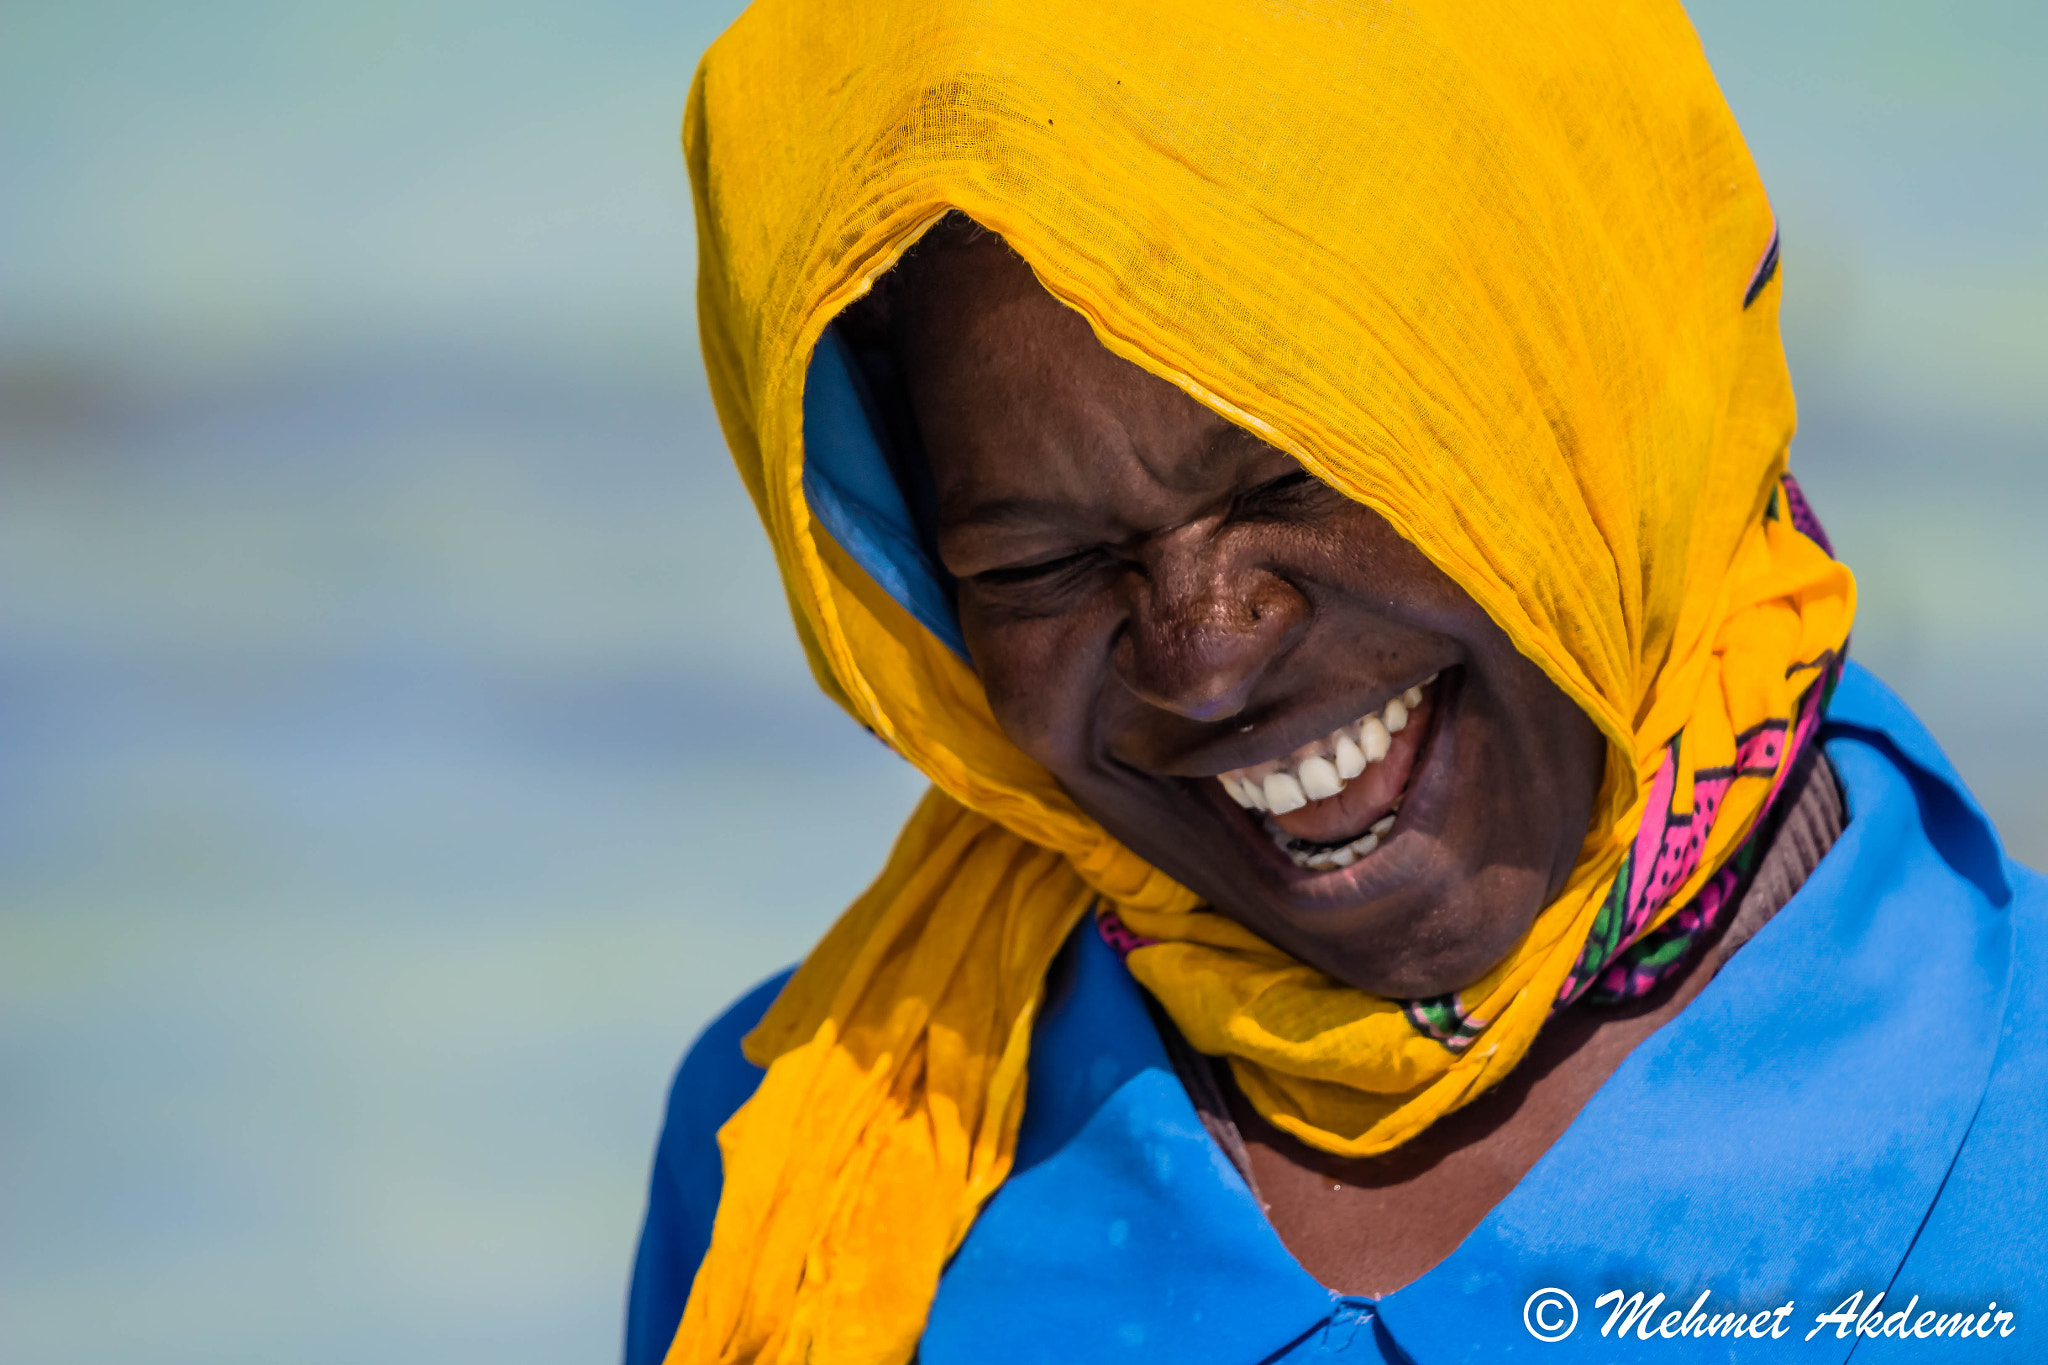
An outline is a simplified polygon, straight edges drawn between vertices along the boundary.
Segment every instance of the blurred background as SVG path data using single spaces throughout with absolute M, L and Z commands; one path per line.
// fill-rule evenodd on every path
M 192 5 L 16 0 L 0 11 L 0 1358 L 14 1364 L 611 1360 L 661 1100 L 676 1057 L 719 1005 L 799 954 L 874 871 L 921 781 L 815 695 L 704 392 L 693 327 L 690 207 L 676 127 L 695 58 L 739 6 L 690 0 L 200 0 Z M 1693 13 L 1782 213 L 1786 330 L 1804 416 L 1793 464 L 1864 587 L 1856 650 L 1920 710 L 2026 859 L 2048 862 L 2048 794 L 2035 776 L 2048 729 L 2048 107 L 2048 7 L 2031 0 L 1700 0 Z

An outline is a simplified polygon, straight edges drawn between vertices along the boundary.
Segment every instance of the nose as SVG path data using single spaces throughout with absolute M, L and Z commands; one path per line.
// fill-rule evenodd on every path
M 1199 722 L 1226 719 L 1244 711 L 1268 666 L 1285 652 L 1307 623 L 1310 605 L 1298 589 L 1227 542 L 1235 538 L 1213 526 L 1189 526 L 1154 542 L 1143 559 L 1143 572 L 1130 575 L 1127 625 L 1111 656 L 1114 669 L 1127 689 L 1147 704 Z

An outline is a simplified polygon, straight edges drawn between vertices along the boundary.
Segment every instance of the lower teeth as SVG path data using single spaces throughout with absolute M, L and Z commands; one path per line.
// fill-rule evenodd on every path
M 1298 840 L 1267 821 L 1269 832 L 1275 843 L 1298 867 L 1315 870 L 1327 870 L 1348 866 L 1375 851 L 1394 826 L 1397 812 L 1390 812 L 1373 824 L 1366 833 L 1346 843 L 1334 846 L 1313 844 Z

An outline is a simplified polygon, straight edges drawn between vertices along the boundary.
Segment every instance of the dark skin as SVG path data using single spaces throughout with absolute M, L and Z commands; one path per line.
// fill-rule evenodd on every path
M 936 545 L 959 584 L 959 611 L 973 661 L 1004 731 L 1118 839 L 1245 927 L 1343 982 L 1388 998 L 1428 997 L 1470 985 L 1509 952 L 1564 883 L 1587 832 L 1607 753 L 1603 735 L 1470 597 L 1376 514 L 1311 478 L 1293 459 L 1100 345 L 1084 319 L 1052 298 L 997 236 L 957 234 L 925 242 L 891 282 L 891 335 L 938 496 Z M 1267 1126 L 1239 1097 L 1234 1106 L 1273 1225 L 1306 1268 L 1340 1292 L 1383 1294 L 1411 1281 L 1449 1254 L 1550 1146 L 1623 1057 L 1703 986 L 1719 956 L 1627 1014 L 1560 1015 L 1510 1080 L 1391 1154 L 1362 1160 L 1332 1159 Z M 1219 773 L 1278 758 L 1435 675 L 1400 760 L 1383 765 L 1399 779 L 1397 824 L 1376 850 L 1348 867 L 1319 871 L 1295 866 L 1215 779 Z

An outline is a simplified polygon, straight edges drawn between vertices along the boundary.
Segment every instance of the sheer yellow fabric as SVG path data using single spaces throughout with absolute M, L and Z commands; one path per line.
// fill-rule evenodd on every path
M 709 379 L 731 447 L 774 544 L 801 637 L 823 687 L 934 782 L 878 880 L 812 953 L 747 1046 L 768 1074 L 721 1134 L 726 1192 L 669 1361 L 900 1362 L 910 1359 L 943 1265 L 1010 1168 L 1041 978 L 1060 941 L 1098 895 L 1155 944 L 1129 962 L 1198 1047 L 1226 1058 L 1261 1113 L 1331 1152 L 1385 1151 L 1482 1090 L 1522 1056 L 1549 1010 L 1636 831 L 1668 740 L 1685 733 L 1678 809 L 1689 809 L 1691 769 L 1734 758 L 1738 734 L 1789 716 L 1811 674 L 1787 671 L 1843 645 L 1854 606 L 1849 573 L 1767 509 L 1794 423 L 1772 286 L 1743 306 L 1774 225 L 1758 179 L 1681 9 L 1667 0 L 1306 0 L 1285 5 L 1118 0 L 758 0 L 711 49 L 693 87 L 684 130 L 699 223 L 701 325 Z M 1612 750 L 1599 807 L 1569 885 L 1511 956 L 1460 997 L 1485 1028 L 1457 1052 L 1418 1031 L 1395 1005 L 1340 986 L 1258 942 L 1111 840 L 999 732 L 973 675 L 817 532 L 802 495 L 802 383 L 824 326 L 949 207 L 998 230 L 1106 345 L 1272 442 L 1387 519 L 1465 588 L 1607 735 Z M 1767 784 L 1732 787 L 1680 906 L 1749 831 Z

